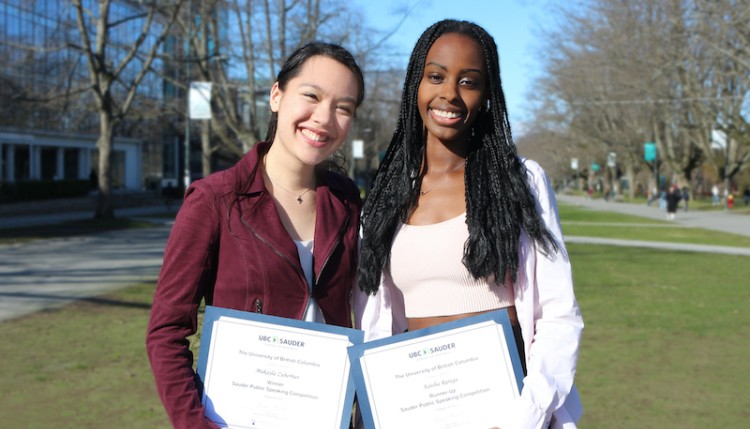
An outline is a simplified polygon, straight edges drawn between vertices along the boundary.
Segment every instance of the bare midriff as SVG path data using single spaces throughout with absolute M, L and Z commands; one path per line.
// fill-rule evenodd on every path
M 409 332 L 412 331 L 429 327 L 444 323 L 469 317 L 496 310 L 496 309 L 484 311 L 445 316 L 428 317 L 418 318 L 407 318 Z M 506 307 L 510 321 L 513 326 L 518 326 L 517 313 L 514 305 Z

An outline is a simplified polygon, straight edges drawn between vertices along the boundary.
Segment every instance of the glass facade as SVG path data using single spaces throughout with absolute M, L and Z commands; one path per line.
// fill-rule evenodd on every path
M 91 168 L 96 168 L 96 138 L 99 131 L 99 118 L 93 96 L 89 90 L 90 80 L 86 58 L 79 47 L 83 44 L 78 28 L 76 13 L 71 0 L 0 0 L 0 97 L 3 101 L 0 105 L 0 181 L 87 179 Z M 131 112 L 155 112 L 137 120 L 127 119 L 116 137 L 114 152 L 114 185 L 129 188 L 141 186 L 148 176 L 163 176 L 162 148 L 173 144 L 174 138 L 160 131 L 161 113 L 165 97 L 165 80 L 157 73 L 149 73 L 141 82 Z M 111 27 L 104 60 L 118 67 L 144 28 L 145 15 L 137 1 L 114 0 L 109 11 Z M 113 86 L 114 98 L 120 100 L 126 89 L 120 82 L 132 82 L 142 69 L 144 54 L 136 55 Z M 141 50 L 142 54 L 151 49 L 163 27 L 160 16 L 152 24 Z M 95 43 L 95 19 L 86 15 L 91 43 Z M 98 12 L 98 1 L 83 0 L 83 9 Z M 158 58 L 151 66 L 157 71 L 166 68 Z

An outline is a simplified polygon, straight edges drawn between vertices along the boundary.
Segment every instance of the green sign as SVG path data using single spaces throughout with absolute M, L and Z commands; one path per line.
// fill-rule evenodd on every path
M 644 160 L 647 161 L 653 161 L 656 159 L 657 153 L 656 144 L 652 142 L 647 142 L 645 143 L 644 144 Z

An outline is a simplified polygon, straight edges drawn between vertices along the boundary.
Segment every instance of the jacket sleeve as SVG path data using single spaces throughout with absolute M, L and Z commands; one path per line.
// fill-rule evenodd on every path
M 357 287 L 354 288 L 354 302 L 355 328 L 365 331 L 365 342 L 386 337 L 405 332 L 408 326 L 405 315 L 403 297 L 401 293 L 393 284 L 385 272 L 381 276 L 381 283 L 375 295 L 368 295 Z
M 188 337 L 196 333 L 198 307 L 213 282 L 213 260 L 218 234 L 219 222 L 213 196 L 207 187 L 193 186 L 187 192 L 167 243 L 162 267 L 153 301 L 146 337 L 146 345 L 158 392 L 174 428 L 218 429 L 217 425 L 207 419 L 196 383 L 196 375 L 193 369 L 193 355 L 189 348 Z
M 565 247 L 555 198 L 545 174 L 537 163 L 526 160 L 531 190 L 537 201 L 537 210 L 557 243 L 558 251 L 547 254 L 524 233 L 521 240 L 519 276 L 516 288 L 516 307 L 522 329 L 526 351 L 527 371 L 521 396 L 513 403 L 508 405 L 501 425 L 502 429 L 544 429 L 552 420 L 552 429 L 573 428 L 581 413 L 580 401 L 573 385 L 583 325 L 583 320 L 574 294 L 572 274 L 569 258 Z

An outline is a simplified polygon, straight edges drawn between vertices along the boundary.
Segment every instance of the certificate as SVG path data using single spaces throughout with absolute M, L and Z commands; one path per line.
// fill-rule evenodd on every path
M 265 429 L 306 427 L 335 428 L 349 428 L 354 391 L 347 347 L 363 342 L 363 331 L 223 308 L 207 306 L 203 326 L 197 371 L 203 387 L 202 399 L 207 417 L 221 427 Z
M 518 397 L 522 388 L 523 372 L 507 310 L 499 310 L 350 347 L 349 351 L 362 416 L 367 428 L 473 428 L 489 428 L 497 425 L 497 405 Z

